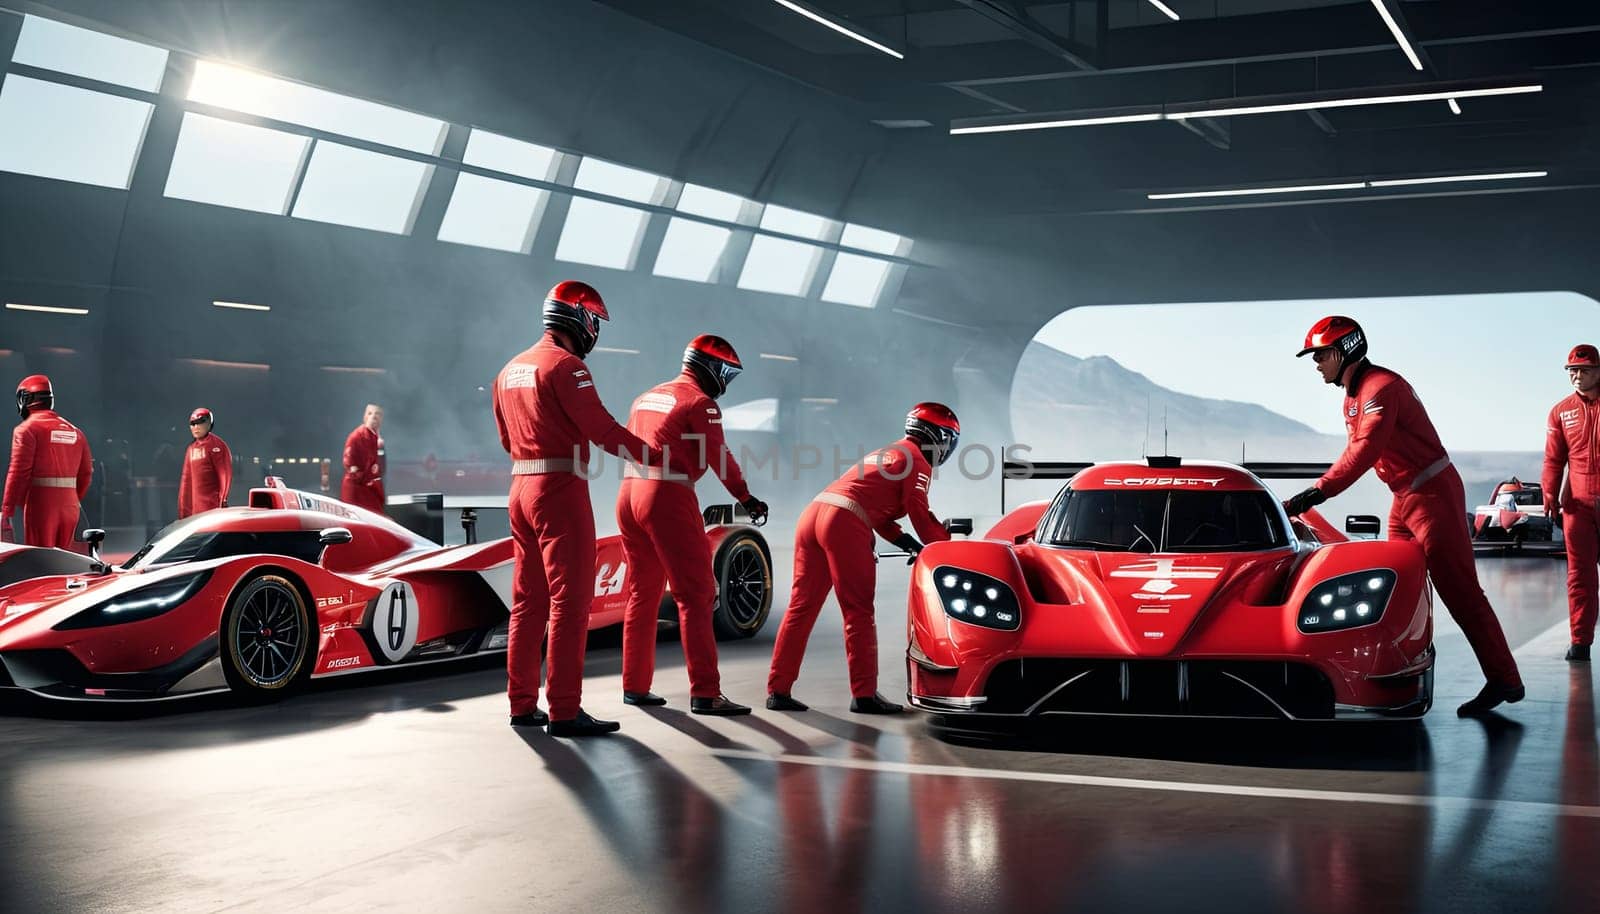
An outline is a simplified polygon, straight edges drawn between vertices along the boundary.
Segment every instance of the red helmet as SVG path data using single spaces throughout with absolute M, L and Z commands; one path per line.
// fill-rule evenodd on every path
M 212 413 L 208 408 L 200 407 L 191 412 L 188 422 L 192 426 L 200 422 L 204 422 L 210 425 L 214 425 L 214 418 Z
M 30 411 L 53 408 L 54 403 L 53 390 L 51 383 L 47 376 L 40 374 L 26 377 L 19 382 L 16 392 L 16 403 L 19 416 L 25 419 Z
M 906 434 L 934 452 L 933 457 L 937 465 L 942 465 L 954 451 L 959 440 L 960 426 L 957 416 L 949 407 L 937 402 L 923 402 L 914 406 L 906 416 L 904 429 Z
M 1336 315 L 1321 319 L 1307 332 L 1302 350 L 1297 353 L 1298 357 L 1323 349 L 1337 347 L 1345 363 L 1358 361 L 1367 356 L 1367 341 L 1360 325 L 1352 318 Z
M 1566 368 L 1600 366 L 1600 353 L 1593 344 L 1579 344 L 1570 351 L 1566 363 Z
M 683 365 L 695 375 L 707 393 L 714 399 L 725 393 L 729 384 L 742 370 L 742 364 L 736 352 L 729 342 L 720 336 L 702 333 L 690 342 L 683 355 Z
M 544 327 L 566 331 L 573 335 L 581 350 L 580 357 L 587 355 L 595 347 L 600 329 L 599 322 L 609 320 L 609 315 L 602 298 L 592 286 L 581 281 L 561 281 L 551 289 L 543 304 L 542 319 Z

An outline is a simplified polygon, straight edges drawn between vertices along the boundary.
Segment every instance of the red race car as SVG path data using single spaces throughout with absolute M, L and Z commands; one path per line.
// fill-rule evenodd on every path
M 1315 476 L 1317 468 L 1282 464 L 1251 467 L 1150 457 L 1147 462 L 1034 465 L 1033 478 L 1071 478 L 1052 501 L 1024 505 L 1006 515 L 983 539 L 929 544 L 917 559 L 909 595 L 908 700 L 955 727 L 963 717 L 995 723 L 1061 715 L 1216 717 L 1306 720 L 1419 718 L 1433 701 L 1432 593 L 1420 548 L 1410 541 L 1351 541 L 1314 511 L 1291 520 L 1261 478 Z M 1351 533 L 1377 533 L 1377 518 L 1362 516 L 1347 521 Z
M 273 479 L 250 492 L 249 506 L 204 512 L 170 525 L 118 568 L 63 550 L 21 546 L 0 546 L 0 685 L 63 699 L 150 699 L 226 689 L 265 698 L 287 694 L 309 679 L 504 651 L 514 565 L 512 542 L 506 538 L 451 547 L 440 546 L 379 515 L 318 495 L 292 490 Z M 722 637 L 750 637 L 763 626 L 771 604 L 770 554 L 758 530 L 732 521 L 732 511 L 719 504 L 706 509 L 720 587 L 715 626 Z M 591 629 L 621 622 L 625 571 L 617 536 L 597 542 L 597 579 Z M 91 553 L 96 552 L 102 531 L 90 531 Z

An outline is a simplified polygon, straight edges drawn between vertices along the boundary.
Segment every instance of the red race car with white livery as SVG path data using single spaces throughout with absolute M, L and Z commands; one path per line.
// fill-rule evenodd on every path
M 1313 510 L 1291 519 L 1261 478 L 1316 477 L 1319 468 L 1308 465 L 1233 465 L 1155 456 L 1140 463 L 1006 465 L 1013 478 L 1031 470 L 1034 478 L 1071 478 L 1052 501 L 1026 504 L 1008 513 L 983 539 L 930 543 L 916 560 L 909 597 L 908 700 L 952 727 L 964 719 L 992 724 L 1069 715 L 1357 720 L 1420 718 L 1431 706 L 1433 685 L 1432 594 L 1420 548 L 1408 541 L 1351 540 Z M 1348 532 L 1377 534 L 1376 517 L 1349 517 Z
M 466 657 L 505 650 L 514 565 L 512 541 L 504 538 L 444 547 L 383 516 L 271 480 L 250 492 L 249 506 L 205 511 L 167 527 L 118 568 L 102 563 L 96 555 L 103 531 L 90 531 L 91 555 L 27 546 L 0 546 L 0 685 L 61 699 L 151 699 L 227 689 L 257 697 L 280 697 L 310 679 Z M 720 589 L 714 622 L 720 638 L 750 637 L 764 625 L 771 603 L 770 553 L 758 530 L 735 522 L 727 505 L 714 505 L 706 511 Z M 621 622 L 626 569 L 617 536 L 597 542 L 597 577 L 591 629 Z

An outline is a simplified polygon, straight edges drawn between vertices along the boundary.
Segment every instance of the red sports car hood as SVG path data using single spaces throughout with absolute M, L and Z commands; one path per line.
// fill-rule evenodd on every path
M 94 604 L 112 597 L 171 577 L 185 575 L 201 568 L 215 566 L 215 562 L 165 566 L 143 571 L 119 572 L 105 575 L 91 574 L 54 575 L 29 579 L 0 588 L 0 648 L 5 646 L 5 630 L 22 621 L 47 612 L 53 617 L 46 624 L 52 624 Z
M 1243 599 L 1247 603 L 1266 603 L 1258 597 L 1277 591 L 1294 557 L 1289 550 L 1249 553 L 1165 554 L 1040 550 L 1037 560 L 1068 564 L 1072 570 L 1041 571 L 1058 578 L 1077 577 L 1082 591 L 1067 598 L 1104 613 L 1113 629 L 1120 629 L 1132 654 L 1139 656 L 1161 657 L 1176 652 L 1209 608 Z

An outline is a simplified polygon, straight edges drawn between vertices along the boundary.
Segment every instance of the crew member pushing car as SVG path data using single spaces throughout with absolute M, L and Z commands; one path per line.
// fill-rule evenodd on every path
M 1390 538 L 1416 541 L 1424 551 L 1428 572 L 1447 609 L 1466 635 L 1487 680 L 1477 696 L 1457 708 L 1460 716 L 1480 716 L 1503 702 L 1518 702 L 1526 693 L 1499 621 L 1478 582 L 1469 533 L 1463 520 L 1464 488 L 1421 402 L 1409 384 L 1395 372 L 1372 364 L 1367 357 L 1367 340 L 1361 327 L 1351 317 L 1331 316 L 1318 321 L 1307 334 L 1299 356 L 1311 354 L 1323 381 L 1345 388 L 1344 411 L 1349 442 L 1341 456 L 1314 486 L 1294 495 L 1284 505 L 1292 517 L 1346 490 L 1370 468 L 1395 494 L 1390 515 Z
M 343 454 L 344 474 L 341 486 L 341 501 L 381 514 L 384 513 L 386 501 L 383 480 L 386 469 L 385 443 L 380 433 L 384 415 L 382 407 L 376 404 L 367 404 L 362 423 L 347 436 Z
M 836 592 L 843 618 L 853 712 L 880 714 L 899 713 L 903 708 L 877 694 L 877 640 L 874 612 L 875 579 L 874 532 L 908 552 L 913 562 L 922 545 L 894 522 L 907 516 L 923 542 L 946 541 L 951 536 L 929 509 L 927 498 L 934 465 L 942 464 L 954 450 L 961 430 L 955 413 L 942 403 L 924 402 L 914 406 L 905 419 L 905 438 L 871 454 L 816 497 L 801 516 L 795 536 L 794 580 L 790 602 L 778 632 L 769 676 L 767 708 L 774 710 L 807 710 L 789 694 L 797 678 L 809 635 L 831 587 Z
M 232 469 L 231 451 L 223 440 L 213 433 L 214 417 L 209 409 L 202 407 L 194 410 L 189 417 L 189 426 L 193 440 L 187 449 L 180 476 L 178 519 L 205 511 L 227 506 L 227 497 L 231 485 Z
M 8 471 L 0 504 L 0 534 L 9 542 L 12 538 L 12 514 L 19 509 L 23 512 L 24 542 L 30 545 L 72 550 L 81 501 L 88 489 L 92 475 L 92 456 L 84 433 L 54 411 L 54 394 L 48 377 L 34 374 L 21 380 L 16 391 L 17 412 L 23 420 L 14 430 Z
M 749 713 L 750 708 L 722 696 L 712 618 L 717 596 L 712 556 L 694 486 L 709 468 L 758 525 L 766 519 L 768 505 L 751 495 L 738 465 L 724 441 L 721 413 L 715 403 L 743 367 L 732 345 L 717 335 L 699 335 L 691 341 L 683 356 L 683 372 L 644 393 L 633 404 L 627 429 L 665 454 L 666 466 L 626 466 L 616 506 L 624 557 L 628 567 L 623 644 L 624 703 L 647 706 L 666 704 L 666 700 L 650 692 L 654 672 L 657 617 L 665 583 L 678 607 L 681 637 L 690 684 L 691 712 L 725 716 Z
M 582 673 L 588 623 L 595 587 L 595 528 L 587 481 L 581 474 L 588 462 L 591 443 L 616 456 L 660 465 L 659 454 L 614 420 L 602 404 L 584 359 L 597 343 L 601 321 L 610 319 L 597 290 L 580 281 L 558 283 L 543 302 L 542 319 L 546 332 L 536 345 L 513 358 L 501 371 L 494 385 L 493 408 L 501 443 L 513 458 L 509 510 L 516 565 L 508 649 L 508 690 L 512 726 L 548 726 L 552 736 L 586 736 L 616 731 L 618 723 L 596 719 L 581 710 Z M 539 675 L 547 623 L 549 628 L 548 717 L 538 709 Z
M 1565 659 L 1577 662 L 1589 662 L 1600 599 L 1600 573 L 1596 573 L 1600 555 L 1600 429 L 1600 353 L 1593 344 L 1580 344 L 1572 349 L 1566 361 L 1567 373 L 1574 392 L 1557 403 L 1549 413 L 1542 477 L 1546 516 L 1562 524 L 1568 568 L 1567 583 L 1571 642 Z M 1562 487 L 1563 469 L 1568 480 Z

